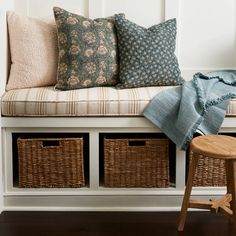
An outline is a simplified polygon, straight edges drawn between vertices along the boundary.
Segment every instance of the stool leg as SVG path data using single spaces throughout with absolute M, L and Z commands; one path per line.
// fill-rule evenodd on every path
M 195 173 L 198 163 L 198 157 L 193 155 L 193 157 L 192 162 L 189 168 L 189 171 L 188 175 L 187 184 L 185 190 L 185 192 L 183 200 L 180 214 L 180 218 L 178 226 L 178 231 L 182 231 L 184 230 L 185 220 L 186 222 L 187 211 L 189 204 L 190 197 L 192 188 L 192 185 Z
M 226 169 L 227 187 L 227 192 L 232 194 L 232 201 L 230 202 L 231 208 L 232 212 L 233 210 L 232 220 L 234 224 L 235 228 L 236 226 L 236 160 L 226 160 Z

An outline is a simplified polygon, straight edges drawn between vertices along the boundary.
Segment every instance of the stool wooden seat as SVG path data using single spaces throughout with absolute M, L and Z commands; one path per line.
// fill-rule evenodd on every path
M 189 170 L 187 182 L 184 196 L 181 210 L 179 223 L 178 227 L 178 231 L 183 231 L 186 219 L 187 213 L 187 209 L 190 208 L 208 209 L 212 212 L 220 212 L 225 214 L 229 216 L 236 227 L 236 138 L 230 136 L 222 135 L 207 135 L 197 137 L 192 140 L 190 146 L 190 151 L 193 155 L 191 164 Z M 203 158 L 205 157 L 212 158 L 216 158 L 225 160 L 226 168 L 226 174 L 227 192 L 225 196 L 219 199 L 205 200 L 190 200 L 191 193 L 193 182 L 195 172 L 198 165 L 198 161 L 199 157 Z

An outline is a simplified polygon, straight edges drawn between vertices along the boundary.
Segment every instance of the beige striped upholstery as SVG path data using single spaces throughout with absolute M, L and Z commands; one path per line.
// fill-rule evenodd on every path
M 66 91 L 58 91 L 54 90 L 54 87 L 47 87 L 11 90 L 7 92 L 3 95 L 1 103 L 2 113 L 3 116 L 142 116 L 143 110 L 148 103 L 156 94 L 165 89 L 172 88 L 169 86 L 164 87 L 146 87 L 130 89 L 120 90 L 110 87 L 100 87 Z M 231 101 L 226 115 L 231 115 L 236 116 L 236 99 Z

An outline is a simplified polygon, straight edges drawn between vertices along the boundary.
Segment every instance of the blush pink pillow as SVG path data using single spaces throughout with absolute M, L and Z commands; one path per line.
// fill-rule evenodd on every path
M 11 61 L 10 73 L 6 89 L 7 90 L 22 88 L 46 86 L 55 85 L 57 76 L 58 47 L 56 25 L 54 20 L 49 21 L 36 19 L 19 15 L 13 12 L 8 12 L 7 18 L 8 20 L 8 26 Z

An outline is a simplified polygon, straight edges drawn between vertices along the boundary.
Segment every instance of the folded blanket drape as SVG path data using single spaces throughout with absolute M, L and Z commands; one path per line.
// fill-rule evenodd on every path
M 236 70 L 227 70 L 223 71 L 217 71 L 204 75 L 200 73 L 194 74 L 192 81 L 187 81 L 181 86 L 163 91 L 154 97 L 152 101 L 148 104 L 144 111 L 144 116 L 159 128 L 179 147 L 183 150 L 186 150 L 195 132 L 199 130 L 205 134 L 214 134 L 218 133 L 225 116 L 230 99 L 235 98 L 236 96 Z

